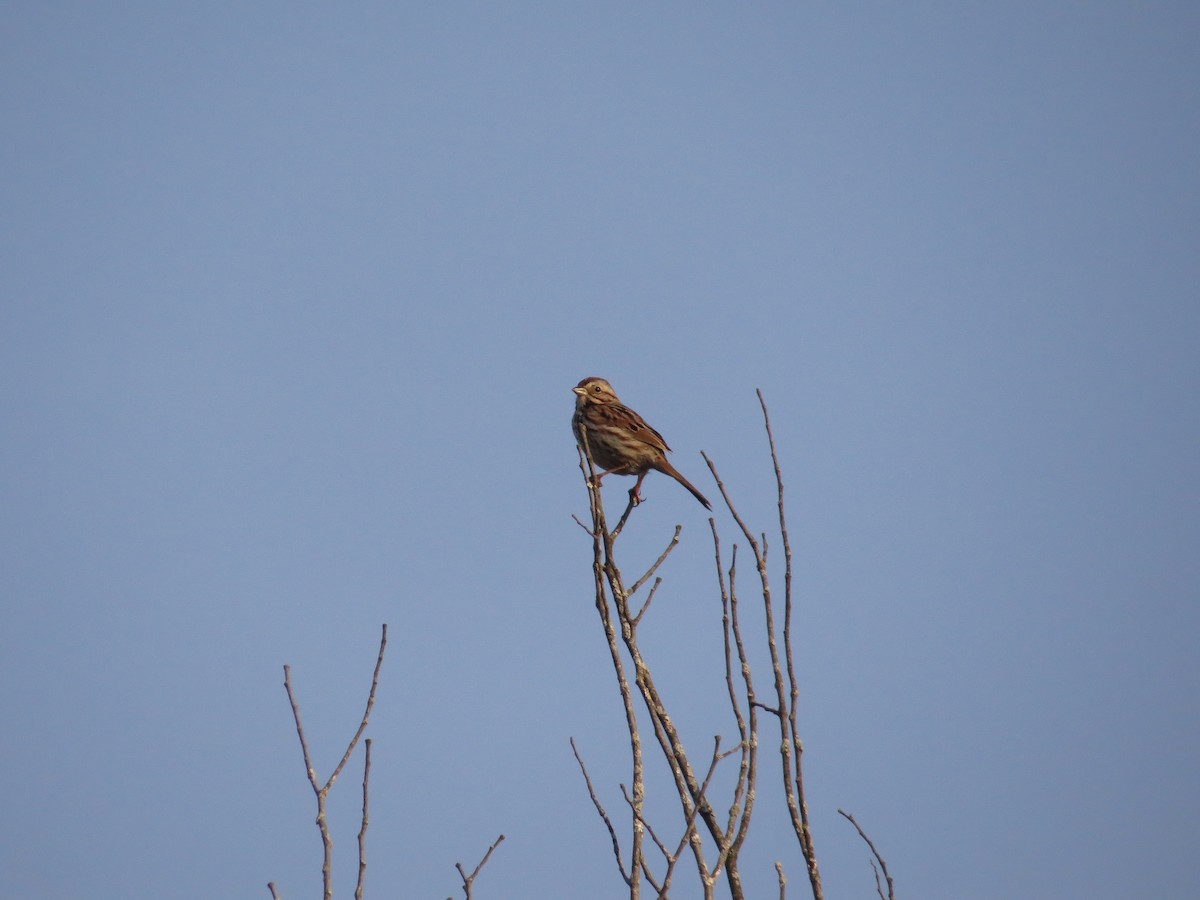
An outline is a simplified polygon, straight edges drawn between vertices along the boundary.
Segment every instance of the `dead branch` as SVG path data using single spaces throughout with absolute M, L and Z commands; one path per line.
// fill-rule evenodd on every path
M 710 518 L 710 528 L 713 534 L 716 571 L 722 599 L 722 618 L 725 672 L 730 704 L 740 736 L 741 757 L 737 782 L 726 828 L 727 849 L 724 854 L 735 864 L 746 836 L 755 799 L 754 791 L 747 789 L 757 783 L 757 712 L 751 670 L 741 633 L 736 590 L 736 578 L 737 546 L 732 548 L 728 588 L 723 577 L 719 536 L 714 523 Z M 740 672 L 746 695 L 748 716 L 743 716 L 733 678 L 730 641 L 731 633 L 738 658 Z
M 768 547 L 765 533 L 756 537 L 734 506 L 731 498 L 712 461 L 706 454 L 702 454 L 715 480 L 726 505 L 753 552 L 762 592 L 766 635 L 777 704 L 775 710 L 754 700 L 749 701 L 751 710 L 757 706 L 776 715 L 780 731 L 781 769 L 785 798 L 790 818 L 805 860 L 814 900 L 822 900 L 823 894 L 819 870 L 810 828 L 802 778 L 801 757 L 803 749 L 796 722 L 799 690 L 798 679 L 791 652 L 790 628 L 792 623 L 792 600 L 790 571 L 790 546 L 785 532 L 784 539 L 786 563 L 785 590 L 785 652 L 782 660 L 779 652 L 772 590 L 767 568 Z M 770 428 L 766 405 L 759 392 L 773 465 L 776 473 L 777 501 L 781 518 L 783 514 L 783 482 Z M 784 678 L 785 670 L 787 674 L 787 687 Z
M 779 525 L 785 558 L 785 601 L 783 634 L 786 666 L 789 685 L 788 724 L 792 745 L 796 749 L 793 758 L 795 788 L 803 827 L 802 847 L 815 897 L 819 899 L 822 893 L 819 871 L 813 846 L 802 774 L 803 746 L 799 736 L 797 721 L 799 681 L 794 661 L 792 643 L 793 600 L 792 583 L 792 555 L 785 511 L 783 478 L 766 404 L 761 390 L 756 390 L 761 409 L 776 481 Z
M 852 824 L 862 839 L 866 843 L 874 858 L 872 865 L 874 870 L 874 861 L 878 862 L 879 870 L 875 871 L 877 892 L 881 899 L 884 900 L 879 879 L 879 871 L 881 869 L 887 885 L 887 900 L 895 900 L 893 880 L 888 871 L 887 864 L 870 839 L 852 815 L 839 808 L 837 811 Z
M 362 891 L 366 868 L 365 845 L 365 837 L 368 826 L 368 792 L 371 758 L 372 739 L 368 738 L 364 741 L 365 760 L 362 787 L 362 813 L 360 830 L 358 836 L 359 863 L 355 894 L 356 900 L 362 900 Z
M 456 867 L 463 882 L 463 888 L 465 896 L 465 900 L 471 900 L 472 896 L 471 890 L 474 881 L 490 858 L 495 849 L 505 840 L 505 834 L 500 834 L 496 841 L 491 845 L 471 874 L 467 875 L 461 863 L 455 863 Z
M 668 545 L 656 560 L 645 573 L 641 578 L 637 580 L 629 591 L 628 595 L 632 597 L 642 586 L 658 569 L 665 561 L 678 544 L 682 526 L 676 524 L 674 533 Z
M 611 820 L 597 797 L 592 782 L 572 736 L 570 744 L 585 781 L 589 796 L 606 827 L 611 837 L 615 859 L 623 879 L 627 885 L 631 885 L 632 879 L 626 871 L 621 854 L 620 843 Z M 640 815 L 635 809 L 635 816 Z M 634 806 L 631 800 L 629 805 Z
M 614 547 L 618 534 L 606 529 L 602 500 L 592 478 L 594 471 L 585 448 L 580 448 L 581 468 L 588 486 L 593 538 L 593 565 L 596 605 L 604 627 L 625 707 L 631 743 L 635 747 L 633 797 L 637 808 L 632 831 L 634 852 L 629 869 L 631 899 L 639 895 L 638 877 L 644 866 L 641 854 L 641 843 L 644 830 L 639 821 L 643 814 L 644 788 L 641 771 L 640 734 L 631 701 L 632 690 L 625 675 L 617 635 L 619 623 L 620 641 L 633 664 L 635 686 L 650 717 L 655 737 L 669 765 L 685 816 L 699 815 L 714 840 L 721 842 L 723 831 L 710 804 L 700 792 L 701 786 L 688 760 L 685 748 L 666 710 L 637 644 L 636 629 L 643 607 L 636 616 L 630 612 L 628 599 L 632 592 L 625 587 L 622 574 L 616 563 Z M 710 878 L 702 843 L 699 839 L 689 841 L 702 882 Z M 735 867 L 726 867 L 726 873 L 737 897 L 741 896 L 739 879 Z M 660 566 L 677 542 L 677 534 L 638 586 Z M 618 622 L 613 623 L 608 601 L 610 595 Z
M 326 814 L 326 800 L 329 792 L 351 755 L 367 726 L 375 700 L 380 671 L 387 643 L 387 625 L 383 624 L 380 644 L 369 693 L 362 719 L 340 762 L 323 786 L 318 785 L 318 777 L 312 762 L 309 746 L 303 729 L 299 707 L 291 681 L 289 665 L 284 665 L 285 687 L 293 714 L 308 779 L 314 791 L 317 805 L 317 815 L 316 819 L 323 845 L 322 877 L 325 900 L 332 898 L 332 840 L 329 832 Z M 360 852 L 360 864 L 359 883 L 360 889 L 365 865 Z M 366 811 L 364 798 L 364 833 Z

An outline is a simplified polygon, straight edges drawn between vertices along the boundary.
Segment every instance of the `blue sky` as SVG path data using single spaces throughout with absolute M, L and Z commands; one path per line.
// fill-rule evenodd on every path
M 420 898 L 458 894 L 455 860 L 472 865 L 501 831 L 508 836 L 475 887 L 477 897 L 619 897 L 622 886 L 567 744 L 574 735 L 611 810 L 628 775 L 621 714 L 590 592 L 590 543 L 570 517 L 587 511 L 569 424 L 574 383 L 601 374 L 669 439 L 677 467 L 714 498 L 699 450 L 709 453 L 756 530 L 772 527 L 772 485 L 754 389 L 769 401 L 789 491 L 809 799 L 828 896 L 869 896 L 867 853 L 835 809 L 852 810 L 888 859 L 901 896 L 931 898 L 1196 896 L 1200 831 L 1200 595 L 1200 176 L 1200 14 L 1194 4 L 297 4 L 9 4 L 0 38 L 1 185 L 0 357 L 0 759 L 10 782 L 0 836 L 0 896 L 264 896 L 270 879 L 290 898 L 318 891 L 320 848 L 280 670 L 290 663 L 319 771 L 328 774 L 358 721 L 383 621 L 391 637 L 375 714 L 368 890 Z M 733 727 L 720 701 L 719 612 L 705 512 L 673 482 L 653 475 L 622 547 L 631 570 L 657 556 L 677 521 L 685 529 L 642 637 L 694 756 Z M 803 865 L 778 813 L 764 802 L 742 864 L 749 888 L 764 897 L 781 858 L 798 892 Z M 358 757 L 332 794 L 339 896 L 352 891 Z M 726 546 L 737 538 L 728 511 L 715 512 Z

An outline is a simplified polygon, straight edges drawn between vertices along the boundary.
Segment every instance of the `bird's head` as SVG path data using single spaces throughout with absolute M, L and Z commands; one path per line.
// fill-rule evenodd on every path
M 598 377 L 590 376 L 581 380 L 572 390 L 577 397 L 576 404 L 580 406 L 591 403 L 601 404 L 606 403 L 613 403 L 618 401 L 617 395 L 607 380 Z

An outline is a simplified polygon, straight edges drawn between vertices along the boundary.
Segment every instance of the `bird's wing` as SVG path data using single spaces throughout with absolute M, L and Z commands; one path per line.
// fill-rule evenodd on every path
M 660 433 L 646 423 L 640 415 L 631 409 L 621 404 L 612 404 L 615 408 L 612 412 L 625 421 L 631 433 L 644 443 L 666 452 L 671 449 Z

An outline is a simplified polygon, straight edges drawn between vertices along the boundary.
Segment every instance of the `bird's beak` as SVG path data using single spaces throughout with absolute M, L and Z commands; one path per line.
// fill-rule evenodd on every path
M 581 387 L 575 387 L 571 389 L 574 394 L 581 397 L 586 393 L 585 389 Z

